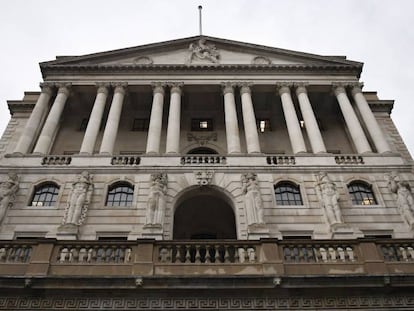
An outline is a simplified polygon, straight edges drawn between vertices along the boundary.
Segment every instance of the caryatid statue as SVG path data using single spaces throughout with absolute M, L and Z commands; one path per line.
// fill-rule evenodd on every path
M 89 205 L 93 190 L 92 178 L 87 171 L 83 171 L 80 175 L 77 176 L 77 180 L 72 184 L 72 188 L 69 197 L 65 211 L 65 214 L 62 223 L 63 225 L 70 224 L 79 226 L 83 223 L 86 217 L 86 213 Z
M 151 174 L 151 185 L 149 191 L 148 199 L 147 203 L 146 226 L 162 226 L 163 224 L 166 205 L 165 195 L 167 191 L 167 182 L 168 184 L 167 174 L 163 173 Z
M 414 201 L 410 186 L 408 182 L 400 180 L 395 172 L 391 174 L 386 176 L 388 180 L 388 186 L 391 192 L 393 192 L 397 197 L 397 202 L 398 208 L 401 214 L 409 225 L 412 226 L 414 225 Z
M 15 198 L 15 195 L 19 187 L 18 177 L 17 174 L 10 172 L 8 175 L 8 179 L 2 183 L 0 185 L 0 223 L 1 223 L 5 215 L 7 208 L 13 205 L 13 202 Z
M 249 225 L 264 224 L 263 215 L 263 204 L 258 182 L 257 178 L 257 174 L 253 173 L 247 173 L 242 175 L 242 191 L 245 196 L 245 203 L 247 220 L 247 224 Z
M 321 203 L 323 206 L 326 217 L 329 224 L 332 225 L 339 223 L 343 223 L 343 219 L 341 213 L 338 201 L 339 201 L 339 194 L 335 184 L 329 177 L 326 172 L 320 172 L 316 177 L 317 177 L 316 189 L 320 199 Z

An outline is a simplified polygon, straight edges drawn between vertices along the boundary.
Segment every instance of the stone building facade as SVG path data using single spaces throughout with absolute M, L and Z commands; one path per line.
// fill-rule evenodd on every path
M 381 309 L 414 307 L 414 297 L 411 293 L 414 282 L 414 238 L 413 162 L 390 117 L 394 101 L 379 99 L 375 92 L 363 92 L 360 79 L 363 64 L 338 56 L 323 56 L 203 36 L 189 38 L 82 56 L 62 57 L 40 64 L 43 77 L 40 92 L 26 92 L 22 100 L 8 101 L 11 119 L 0 142 L 0 287 L 0 309 L 162 309 L 258 310 L 283 309 Z

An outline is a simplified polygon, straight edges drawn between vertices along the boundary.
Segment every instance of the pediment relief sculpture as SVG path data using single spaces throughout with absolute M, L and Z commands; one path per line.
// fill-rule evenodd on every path
M 252 59 L 252 64 L 261 65 L 268 65 L 272 63 L 271 59 L 267 57 L 263 56 L 257 56 Z
M 206 60 L 210 62 L 215 64 L 219 63 L 220 54 L 215 45 L 213 44 L 209 44 L 205 41 L 207 40 L 203 38 L 196 43 L 191 43 L 189 46 L 189 54 L 188 58 L 187 63 L 190 64 L 192 63 L 194 59 L 201 60 Z
M 153 64 L 153 59 L 151 57 L 145 56 L 139 56 L 134 59 L 133 62 L 136 65 L 149 65 Z

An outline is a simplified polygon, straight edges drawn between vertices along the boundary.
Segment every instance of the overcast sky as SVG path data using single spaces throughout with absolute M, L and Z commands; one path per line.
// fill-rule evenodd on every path
M 0 132 L 4 130 L 9 118 L 6 100 L 23 98 L 23 91 L 39 91 L 38 83 L 42 80 L 38 63 L 54 59 L 56 55 L 79 55 L 198 35 L 198 4 L 203 5 L 203 34 L 228 39 L 324 55 L 346 55 L 348 59 L 365 62 L 361 81 L 365 83 L 364 91 L 377 91 L 380 99 L 395 99 L 395 104 L 392 117 L 411 152 L 414 156 L 414 61 L 414 1 L 408 0 L 337 0 L 225 0 L 175 0 L 150 0 L 89 0 L 0 0 L 0 66 Z

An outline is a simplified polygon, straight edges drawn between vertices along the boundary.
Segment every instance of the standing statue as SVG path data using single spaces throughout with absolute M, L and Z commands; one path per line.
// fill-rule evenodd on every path
M 151 185 L 149 190 L 149 194 L 147 203 L 146 226 L 162 226 L 164 220 L 164 216 L 166 204 L 165 196 L 167 189 L 167 185 L 168 181 L 167 178 L 167 174 L 163 173 L 151 174 Z
M 257 174 L 253 173 L 247 173 L 242 175 L 242 191 L 245 195 L 245 203 L 247 218 L 247 224 L 250 225 L 260 224 L 264 224 L 263 215 L 263 204 L 261 195 L 257 179 Z
M 215 45 L 210 45 L 206 43 L 206 39 L 201 39 L 196 43 L 191 43 L 189 47 L 189 51 L 190 53 L 187 62 L 189 64 L 191 63 L 194 57 L 195 57 L 201 60 L 207 60 L 212 62 L 213 63 L 218 63 L 219 61 L 219 53 L 216 48 Z
M 12 206 L 15 198 L 15 195 L 19 187 L 18 177 L 16 173 L 10 172 L 8 175 L 8 179 L 4 182 L 0 184 L 0 223 L 1 223 L 5 215 L 7 208 Z
M 65 210 L 65 214 L 62 223 L 63 225 L 68 224 L 80 226 L 86 218 L 86 213 L 88 208 L 93 190 L 92 178 L 87 171 L 83 171 L 78 177 L 77 175 L 77 179 L 72 185 L 72 189 L 69 195 L 67 206 Z
M 391 192 L 397 195 L 397 200 L 398 208 L 401 214 L 409 225 L 412 226 L 414 225 L 414 202 L 413 197 L 410 186 L 408 182 L 399 180 L 397 174 L 393 172 L 392 174 L 386 176 L 388 180 L 388 186 Z
M 325 214 L 328 222 L 331 225 L 339 223 L 343 223 L 343 221 L 339 205 L 338 203 L 339 199 L 339 194 L 335 184 L 329 177 L 326 172 L 320 172 L 316 177 L 317 177 L 316 189 L 324 209 Z

